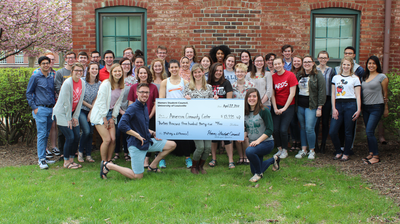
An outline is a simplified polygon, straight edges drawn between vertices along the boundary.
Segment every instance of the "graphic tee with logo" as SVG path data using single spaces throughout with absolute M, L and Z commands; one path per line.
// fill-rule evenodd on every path
M 332 85 L 335 85 L 336 95 L 336 99 L 356 99 L 355 91 L 355 87 L 360 86 L 361 86 L 360 80 L 359 80 L 358 76 L 355 75 L 349 76 L 335 75 L 332 80 Z
M 78 82 L 73 81 L 73 99 L 72 112 L 75 111 L 76 108 L 81 96 L 82 92 L 82 82 L 80 78 Z
M 298 85 L 298 82 L 296 77 L 293 73 L 289 71 L 285 71 L 281 76 L 276 73 L 272 75 L 273 83 L 273 85 L 275 93 L 276 104 L 280 106 L 284 106 L 290 94 L 290 87 Z M 292 106 L 295 102 L 295 96 L 290 104 Z

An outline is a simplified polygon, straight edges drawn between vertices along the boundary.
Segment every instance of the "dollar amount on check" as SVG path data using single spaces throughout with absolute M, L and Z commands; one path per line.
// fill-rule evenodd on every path
M 185 99 L 156 99 L 156 134 L 157 138 L 175 140 L 244 140 L 244 99 L 193 99 L 189 100 Z

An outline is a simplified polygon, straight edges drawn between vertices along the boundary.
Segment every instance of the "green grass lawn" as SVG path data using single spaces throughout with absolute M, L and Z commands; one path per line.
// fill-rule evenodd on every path
M 392 221 L 398 217 L 399 209 L 392 200 L 379 195 L 377 191 L 370 189 L 370 185 L 360 178 L 346 175 L 337 171 L 335 167 L 316 168 L 312 166 L 313 161 L 295 159 L 292 155 L 281 162 L 281 170 L 274 172 L 269 168 L 257 185 L 249 182 L 251 175 L 249 166 L 241 165 L 232 170 L 228 169 L 227 155 L 218 155 L 218 165 L 214 168 L 207 167 L 208 175 L 194 175 L 184 167 L 184 157 L 167 156 L 167 167 L 162 174 L 145 173 L 143 180 L 130 180 L 115 171 L 109 172 L 107 181 L 99 178 L 99 157 L 98 152 L 94 155 L 96 163 L 92 164 L 84 163 L 82 169 L 74 170 L 62 169 L 62 162 L 58 162 L 46 170 L 40 170 L 38 165 L 0 168 L 0 223 L 248 223 L 265 223 L 271 220 L 277 220 L 281 223 L 364 223 L 375 217 Z M 130 163 L 120 159 L 117 164 L 128 167 Z

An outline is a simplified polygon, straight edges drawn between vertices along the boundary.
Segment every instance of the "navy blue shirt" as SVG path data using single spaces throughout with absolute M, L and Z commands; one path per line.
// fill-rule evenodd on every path
M 125 133 L 130 130 L 137 132 L 141 137 L 145 139 L 143 146 L 140 140 L 135 137 L 131 135 L 128 135 L 127 140 L 128 149 L 130 146 L 134 146 L 140 150 L 144 150 L 144 151 L 148 150 L 151 143 L 152 145 L 151 135 L 149 131 L 149 116 L 148 112 L 147 105 L 142 103 L 137 99 L 134 103 L 129 106 L 122 117 L 119 122 L 118 127 L 121 132 Z
M 40 70 L 35 70 L 30 79 L 27 87 L 26 96 L 29 106 L 34 110 L 38 108 L 38 105 L 44 105 L 48 106 L 56 104 L 55 103 L 55 95 L 54 78 L 55 77 L 48 74 L 46 78 Z

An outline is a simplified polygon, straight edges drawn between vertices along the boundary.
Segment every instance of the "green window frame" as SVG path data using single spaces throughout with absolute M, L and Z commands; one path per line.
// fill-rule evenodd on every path
M 359 58 L 360 21 L 360 11 L 340 8 L 326 8 L 324 9 L 311 10 L 310 49 L 310 54 L 315 58 L 317 58 L 318 51 L 325 50 L 330 54 L 330 58 L 329 65 L 337 65 L 344 56 L 344 48 L 351 46 L 355 47 L 356 51 L 356 62 Z
M 147 10 L 139 7 L 127 7 L 109 7 L 98 9 L 96 9 L 96 49 L 103 55 L 106 50 L 112 50 L 118 60 L 123 57 L 123 50 L 128 47 L 132 47 L 133 52 L 138 49 L 144 52 L 145 58 L 147 58 Z M 136 28 L 140 25 L 140 29 Z

